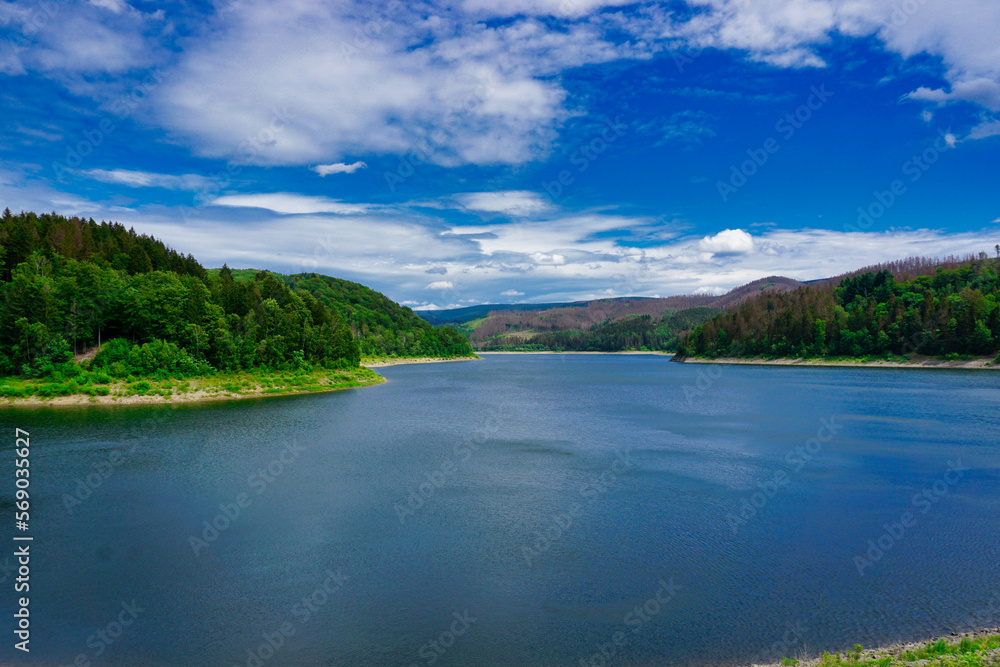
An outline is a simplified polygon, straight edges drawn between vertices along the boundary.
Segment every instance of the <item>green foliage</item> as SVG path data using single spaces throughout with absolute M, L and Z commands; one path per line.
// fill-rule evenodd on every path
M 286 278 L 267 272 L 233 272 L 227 267 L 209 274 L 191 257 L 178 254 L 156 240 L 118 225 L 57 216 L 24 213 L 0 218 L 0 374 L 47 379 L 58 384 L 81 373 L 72 356 L 102 346 L 89 365 L 107 384 L 112 378 L 145 377 L 187 377 L 262 367 L 280 369 L 357 368 L 362 353 L 387 356 L 453 356 L 472 353 L 467 339 L 451 328 L 435 329 L 412 313 L 364 286 L 314 274 Z
M 993 654 L 1000 645 L 1000 636 L 963 637 L 959 642 L 951 642 L 943 638 L 927 644 L 920 648 L 906 651 L 876 651 L 870 656 L 864 657 L 862 647 L 858 645 L 843 654 L 831 654 L 827 652 L 820 657 L 819 664 L 823 667 L 904 667 L 913 663 L 933 664 L 942 667 L 995 667 L 1000 664 L 1000 656 Z
M 357 283 L 313 273 L 290 275 L 284 279 L 299 292 L 307 293 L 336 313 L 352 330 L 364 356 L 379 357 L 408 356 L 450 357 L 473 355 L 472 348 L 465 336 L 449 326 L 434 327 L 418 316 L 411 309 L 396 304 L 380 293 Z
M 1000 306 L 997 301 L 1000 284 L 997 261 L 978 259 L 949 269 L 939 268 L 935 275 L 924 275 L 898 283 L 888 270 L 845 278 L 837 285 L 808 286 L 791 292 L 764 294 L 695 328 L 678 343 L 681 356 L 688 355 L 712 357 L 803 357 L 898 358 L 914 353 L 959 359 L 971 355 L 992 355 L 1000 349 Z

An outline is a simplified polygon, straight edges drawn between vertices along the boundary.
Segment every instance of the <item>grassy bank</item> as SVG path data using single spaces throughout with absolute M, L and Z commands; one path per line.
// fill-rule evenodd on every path
M 26 379 L 18 377 L 0 378 L 0 405 L 46 405 L 119 404 L 181 402 L 243 398 L 287 394 L 320 392 L 379 384 L 385 380 L 375 372 L 363 367 L 350 369 L 268 370 L 242 371 L 183 378 L 163 377 L 129 377 L 125 379 L 114 379 L 100 372 L 82 371 L 74 377 L 57 381 L 51 379 Z
M 826 653 L 816 658 L 800 660 L 786 658 L 779 664 L 785 667 L 915 667 L 919 666 L 952 667 L 1000 667 L 1000 627 L 992 630 L 975 632 L 929 641 L 902 644 L 875 650 L 865 650 L 858 644 L 853 650 L 834 654 Z

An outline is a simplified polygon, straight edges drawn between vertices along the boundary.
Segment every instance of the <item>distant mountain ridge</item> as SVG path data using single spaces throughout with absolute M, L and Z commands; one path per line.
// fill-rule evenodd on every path
M 615 351 L 635 349 L 670 349 L 679 335 L 724 310 L 763 293 L 783 292 L 797 289 L 805 283 L 785 277 L 771 276 L 740 286 L 723 295 L 680 295 L 663 298 L 623 297 L 557 304 L 522 304 L 484 305 L 439 311 L 414 311 L 432 323 L 453 325 L 468 336 L 474 348 L 481 350 L 572 350 Z

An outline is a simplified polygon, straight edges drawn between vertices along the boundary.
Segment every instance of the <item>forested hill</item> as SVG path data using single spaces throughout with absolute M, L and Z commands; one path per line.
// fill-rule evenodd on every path
M 444 357 L 472 355 L 472 349 L 467 339 L 452 327 L 435 328 L 409 308 L 398 304 L 376 291 L 358 283 L 315 273 L 305 273 L 281 277 L 291 288 L 308 292 L 338 315 L 347 323 L 360 346 L 362 356 L 421 356 Z M 235 280 L 252 280 L 257 270 L 232 270 Z M 219 270 L 209 270 L 210 274 L 217 274 Z
M 1000 257 L 993 259 L 982 253 L 976 258 L 957 263 L 952 257 L 939 267 L 925 261 L 918 271 L 910 261 L 908 271 L 884 269 L 849 276 L 841 280 L 803 287 L 790 292 L 766 294 L 719 315 L 692 330 L 678 345 L 678 360 L 688 356 L 721 357 L 882 357 L 918 354 L 955 358 L 968 355 L 995 355 L 1000 347 L 1000 306 L 997 302 L 1000 285 Z
M 138 374 L 161 371 L 191 373 L 315 364 L 327 367 L 357 367 L 364 340 L 368 354 L 443 354 L 472 353 L 466 340 L 454 332 L 439 331 L 416 342 L 414 332 L 430 325 L 400 326 L 399 307 L 376 293 L 352 282 L 314 294 L 307 287 L 326 283 L 323 277 L 315 276 L 298 286 L 296 280 L 261 271 L 248 280 L 236 280 L 228 269 L 209 274 L 192 256 L 179 254 L 155 239 L 118 224 L 47 214 L 22 213 L 14 216 L 6 209 L 0 219 L 0 375 L 47 376 L 69 363 L 73 355 L 113 339 L 115 344 L 105 345 L 93 361 L 94 366 Z M 371 306 L 362 312 L 361 303 Z

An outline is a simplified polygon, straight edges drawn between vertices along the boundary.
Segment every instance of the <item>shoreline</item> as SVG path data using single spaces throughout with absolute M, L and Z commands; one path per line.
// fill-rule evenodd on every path
M 19 408 L 24 407 L 76 407 L 97 406 L 166 405 L 186 403 L 197 403 L 326 393 L 383 384 L 387 379 L 371 371 L 372 376 L 356 377 L 342 383 L 334 382 L 329 377 L 316 378 L 317 384 L 301 388 L 283 388 L 277 389 L 258 384 L 252 388 L 236 393 L 223 387 L 198 384 L 212 378 L 195 378 L 185 381 L 193 385 L 190 390 L 165 396 L 155 393 L 124 395 L 113 391 L 124 389 L 129 383 L 115 383 L 109 386 L 113 393 L 94 396 L 82 393 L 41 398 L 37 396 L 0 398 L 0 411 L 5 407 Z
M 921 665 L 938 664 L 936 660 L 909 661 L 904 659 L 903 655 L 908 652 L 918 652 L 942 641 L 951 646 L 958 646 L 964 639 L 984 641 L 993 638 L 1000 638 L 1000 626 L 962 632 L 953 632 L 947 635 L 938 635 L 920 640 L 908 642 L 898 642 L 874 648 L 862 648 L 857 661 L 848 663 L 840 662 L 834 663 L 824 661 L 822 654 L 808 657 L 803 655 L 798 657 L 791 655 L 785 657 L 794 660 L 796 667 L 815 667 L 832 664 L 851 665 L 874 665 L 877 661 L 889 659 L 888 667 L 894 667 L 901 664 L 910 665 Z M 961 662 L 961 654 L 943 653 L 933 657 L 946 660 L 940 663 L 948 667 L 975 663 Z M 986 658 L 990 658 L 992 662 L 984 664 L 1000 664 L 1000 648 L 986 649 L 979 654 Z M 771 663 L 752 663 L 749 667 L 783 667 L 783 663 L 779 661 Z M 844 650 L 835 653 L 831 652 L 832 657 L 846 657 L 850 651 Z
M 682 360 L 675 360 L 679 363 L 778 366 L 840 367 L 847 368 L 898 368 L 921 369 L 962 370 L 1000 370 L 1000 364 L 993 364 L 993 357 L 984 357 L 966 360 L 947 361 L 931 357 L 923 357 L 905 362 L 883 360 L 869 361 L 834 360 L 791 358 L 765 359 L 761 357 L 747 358 L 722 357 L 718 358 L 701 358 L 689 357 Z
M 401 365 L 456 362 L 481 360 L 481 357 L 475 355 L 473 356 L 445 358 L 431 357 L 425 357 L 374 359 L 368 361 L 362 360 L 359 366 L 369 369 Z
M 672 357 L 674 353 L 655 351 L 618 351 L 614 352 L 594 351 L 557 351 L 544 350 L 540 351 L 477 351 L 478 355 L 506 354 L 538 355 L 555 354 L 590 355 L 646 355 L 665 356 Z
M 387 382 L 386 378 L 376 373 L 372 369 L 387 366 L 481 360 L 479 356 L 449 358 L 423 357 L 363 360 L 357 370 L 369 371 L 373 377 L 365 376 L 351 378 L 341 384 L 326 377 L 315 378 L 315 384 L 302 388 L 286 387 L 279 389 L 256 383 L 252 386 L 238 392 L 219 386 L 218 382 L 233 378 L 221 375 L 170 381 L 190 383 L 193 387 L 189 390 L 164 396 L 160 393 L 124 394 L 129 382 L 115 382 L 108 386 L 110 393 L 105 395 L 94 395 L 83 393 L 45 397 L 32 396 L 18 397 L 0 397 L 0 411 L 5 407 L 79 407 L 97 405 L 162 405 L 316 394 L 377 385 Z M 241 380 L 245 380 L 244 376 L 236 376 Z

